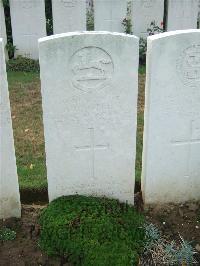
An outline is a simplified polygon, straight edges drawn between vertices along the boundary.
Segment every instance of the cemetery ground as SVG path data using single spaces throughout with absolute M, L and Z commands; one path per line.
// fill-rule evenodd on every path
M 40 229 L 38 222 L 39 213 L 47 206 L 47 186 L 45 160 L 44 141 L 42 121 L 42 115 L 40 85 L 39 74 L 32 72 L 8 72 L 8 76 L 12 115 L 18 171 L 20 186 L 21 196 L 23 204 L 22 209 L 22 220 L 11 219 L 3 222 L 3 226 L 10 228 L 16 232 L 16 238 L 8 241 L 0 241 L 0 265 L 71 265 L 61 258 L 51 258 L 46 255 L 39 249 L 38 244 Z M 181 205 L 168 205 L 164 208 L 156 207 L 143 210 L 140 195 L 136 198 L 136 206 L 143 214 L 148 222 L 152 223 L 157 226 L 167 241 L 180 241 L 180 236 L 187 241 L 192 241 L 192 246 L 197 249 L 195 251 L 200 252 L 200 203 L 189 203 Z M 137 144 L 136 179 L 139 183 L 141 171 L 142 145 L 143 121 L 144 97 L 145 69 L 141 67 L 139 77 L 138 123 Z M 157 250 L 156 257 L 162 256 L 161 250 Z M 195 259 L 200 263 L 198 252 Z M 149 259 L 144 257 L 141 261 L 146 259 L 146 264 Z M 139 185 L 137 185 L 135 190 L 139 191 Z

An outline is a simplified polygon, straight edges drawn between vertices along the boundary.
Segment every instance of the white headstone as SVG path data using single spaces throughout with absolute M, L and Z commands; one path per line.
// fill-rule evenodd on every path
M 136 145 L 137 103 L 138 79 L 138 37 L 122 34 L 103 32 L 85 32 L 79 33 L 63 34 L 45 38 L 39 40 L 42 94 L 47 162 L 49 198 L 52 200 L 63 195 L 79 194 L 111 197 L 134 204 L 134 172 Z
M 197 27 L 198 7 L 198 0 L 168 0 L 168 6 L 167 25 L 167 30 L 170 31 L 176 30 L 191 29 L 196 29 Z
M 4 219 L 12 217 L 21 217 L 21 211 L 19 191 L 18 180 L 17 175 L 16 162 L 14 149 L 14 145 L 12 127 L 10 108 L 9 98 L 8 87 L 6 76 L 6 71 L 4 50 L 3 41 L 4 40 L 0 39 L 0 219 Z
M 163 27 L 164 7 L 164 0 L 133 0 L 132 3 L 132 30 L 135 35 L 141 37 L 146 37 L 149 35 L 147 31 L 150 27 L 152 22 L 155 22 L 155 25 L 162 29 Z
M 21 55 L 30 58 L 34 59 L 38 59 L 38 39 L 42 37 L 46 36 L 46 26 L 45 9 L 44 0 L 10 0 L 10 5 L 11 19 L 12 27 L 13 43 L 17 49 L 15 53 L 16 56 Z
M 144 141 L 143 164 L 142 183 L 144 199 L 146 203 L 158 203 L 179 202 L 200 199 L 200 30 L 187 30 L 183 31 L 178 31 L 156 35 L 148 38 L 147 63 L 146 95 L 145 118 Z
M 102 30 L 104 31 L 121 32 L 125 32 L 125 30 L 122 24 L 123 20 L 126 18 L 127 8 L 127 0 L 94 0 L 94 26 L 96 31 Z
M 67 32 L 76 31 L 82 31 L 86 30 L 86 1 L 84 0 L 52 0 L 53 23 L 53 26 L 54 34 Z
M 6 28 L 5 23 L 5 18 L 3 4 L 1 0 L 0 3 L 0 38 L 3 38 L 4 42 L 5 45 L 7 42 Z
M 198 0 L 198 28 L 200 28 L 200 0 Z

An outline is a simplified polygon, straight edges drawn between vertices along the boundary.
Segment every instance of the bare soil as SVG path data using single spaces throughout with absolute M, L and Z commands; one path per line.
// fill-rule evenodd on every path
M 63 258 L 51 258 L 45 255 L 40 249 L 38 245 L 38 241 L 40 230 L 37 222 L 40 211 L 46 206 L 44 205 L 22 205 L 22 219 L 9 219 L 0 223 L 0 226 L 5 226 L 16 231 L 17 235 L 16 239 L 12 241 L 8 241 L 0 244 L 0 266 L 34 266 L 38 265 L 45 266 L 59 266 L 64 265 L 68 266 L 71 265 L 61 259 Z M 180 240 L 180 234 L 186 241 L 192 241 L 192 246 L 197 248 L 198 255 L 197 253 L 196 259 L 200 266 L 200 203 L 189 203 L 182 205 L 166 205 L 164 208 L 159 206 L 150 207 L 144 210 L 145 215 L 147 220 L 157 225 L 165 237 L 170 240 Z
M 34 266 L 38 265 L 43 266 L 58 266 L 63 265 L 70 266 L 64 262 L 63 262 L 61 258 L 53 259 L 55 258 L 50 258 L 43 253 L 40 249 L 38 245 L 39 230 L 39 226 L 37 222 L 40 211 L 46 206 L 44 205 L 22 205 L 22 219 L 9 219 L 5 221 L 1 222 L 0 226 L 5 226 L 14 230 L 17 234 L 16 239 L 11 241 L 7 241 L 3 243 L 0 242 L 0 266 Z

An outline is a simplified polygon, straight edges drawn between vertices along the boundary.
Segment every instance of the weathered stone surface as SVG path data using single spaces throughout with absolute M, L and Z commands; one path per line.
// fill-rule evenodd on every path
M 143 0 L 137 1 L 139 0 L 133 0 L 132 3 L 132 26 L 133 32 L 136 36 L 143 37 L 147 37 L 148 35 L 147 29 L 150 28 L 151 23 L 154 22 L 156 23 L 154 24 L 160 28 L 163 28 L 164 5 L 164 0 Z
M 147 65 L 146 90 L 145 118 L 144 141 L 142 182 L 144 199 L 146 203 L 157 203 L 180 202 L 200 199 L 200 103 L 200 30 L 189 30 L 185 31 L 178 31 L 156 35 L 148 38 Z
M 136 145 L 137 103 L 138 79 L 138 37 L 122 34 L 103 32 L 86 32 L 84 33 L 75 33 L 63 34 L 52 37 L 43 38 L 39 40 L 42 92 L 47 164 L 49 197 L 51 201 L 59 196 L 75 194 L 106 196 L 112 198 L 117 198 L 122 201 L 134 202 L 134 172 Z
M 126 18 L 127 6 L 127 1 L 125 0 L 108 0 L 110 1 L 104 0 L 94 0 L 94 14 L 95 30 L 97 31 L 101 30 L 105 31 L 118 32 L 125 32 L 125 30 L 122 24 L 123 20 Z
M 0 38 L 3 38 L 4 42 L 4 46 L 6 44 L 7 40 L 6 30 L 5 23 L 5 18 L 3 6 L 2 1 L 0 1 Z
M 21 217 L 21 211 L 20 202 L 18 181 L 17 176 L 16 161 L 15 157 L 13 135 L 10 109 L 8 87 L 7 83 L 4 50 L 3 40 L 0 38 L 0 219 L 3 219 L 13 217 Z
M 10 0 L 10 4 L 11 20 L 12 26 L 13 42 L 17 49 L 15 53 L 16 56 L 20 55 L 34 59 L 38 59 L 38 39 L 46 36 L 46 28 L 45 7 L 44 0 Z
M 86 30 L 86 1 L 84 0 L 52 0 L 53 23 L 53 28 L 54 34 L 67 32 L 78 31 L 82 31 Z
M 197 27 L 198 7 L 198 0 L 172 0 L 168 0 L 168 7 L 167 26 L 167 30 L 170 31 L 176 30 L 191 29 L 196 29 Z

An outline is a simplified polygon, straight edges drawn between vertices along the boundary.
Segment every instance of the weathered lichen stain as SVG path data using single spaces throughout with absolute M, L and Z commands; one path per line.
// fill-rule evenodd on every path
M 20 217 L 21 215 L 20 204 L 18 199 L 14 197 L 2 197 L 4 198 L 0 198 L 0 219 L 4 219 L 12 217 Z

